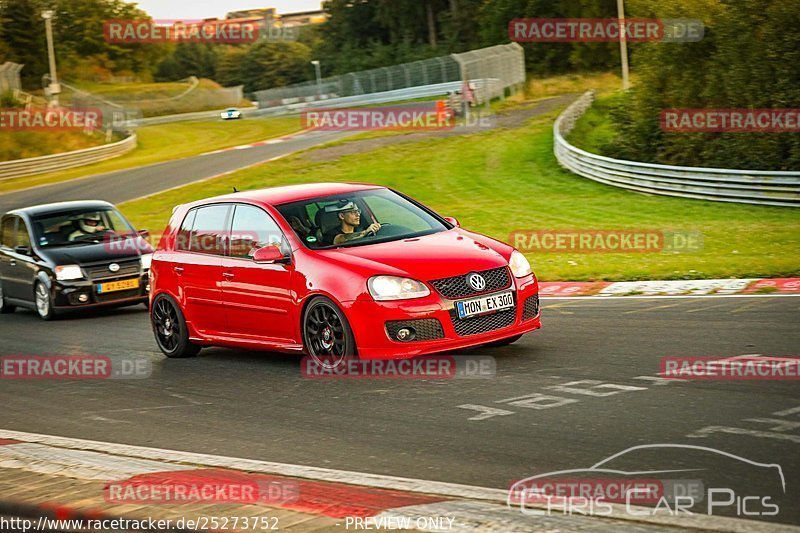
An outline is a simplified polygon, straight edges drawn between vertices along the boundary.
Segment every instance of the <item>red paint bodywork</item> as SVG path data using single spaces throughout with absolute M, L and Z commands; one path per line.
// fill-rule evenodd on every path
M 313 296 L 324 295 L 335 301 L 343 311 L 353 331 L 359 356 L 363 358 L 404 358 L 477 346 L 532 331 L 541 327 L 539 316 L 522 324 L 521 317 L 525 298 L 538 294 L 538 282 L 533 274 L 517 279 L 509 272 L 517 298 L 517 318 L 510 327 L 460 338 L 455 332 L 449 315 L 454 303 L 439 294 L 427 281 L 507 266 L 513 247 L 480 234 L 457 228 L 421 237 L 389 242 L 324 250 L 311 250 L 304 245 L 274 206 L 286 203 L 382 187 L 362 184 L 310 184 L 236 193 L 177 206 L 154 255 L 151 270 L 151 300 L 164 292 L 178 301 L 186 319 L 192 342 L 201 345 L 225 346 L 301 353 L 303 349 L 301 324 L 304 307 Z M 292 264 L 259 264 L 246 260 L 174 250 L 176 234 L 187 212 L 192 208 L 216 203 L 255 205 L 266 211 L 280 227 L 292 250 Z M 403 276 L 426 282 L 431 294 L 422 298 L 394 301 L 374 301 L 367 289 L 367 279 L 380 274 Z M 444 328 L 445 338 L 429 341 L 399 342 L 390 339 L 385 329 L 385 321 L 437 317 Z

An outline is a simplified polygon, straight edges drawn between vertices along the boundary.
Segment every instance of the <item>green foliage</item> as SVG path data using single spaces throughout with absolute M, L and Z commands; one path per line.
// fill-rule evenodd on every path
M 245 91 L 255 91 L 305 81 L 309 76 L 309 63 L 311 59 L 311 50 L 304 44 L 297 42 L 279 42 L 259 41 L 250 47 L 240 64 L 239 75 L 245 86 Z
M 24 64 L 21 74 L 24 87 L 31 89 L 41 88 L 43 75 L 48 71 L 45 25 L 40 13 L 46 8 L 55 11 L 52 23 L 58 70 L 62 78 L 91 78 L 96 81 L 116 73 L 149 73 L 150 68 L 164 55 L 164 46 L 151 44 L 112 44 L 105 41 L 103 31 L 104 21 L 111 19 L 140 19 L 147 18 L 145 13 L 123 0 L 2 0 L 0 4 L 0 58 Z
M 174 81 L 193 76 L 200 78 L 215 78 L 218 59 L 213 44 L 191 43 L 180 43 L 176 44 L 173 52 L 159 64 L 155 74 L 155 81 Z
M 696 17 L 699 12 L 706 27 L 704 40 L 695 43 L 647 44 L 636 55 L 632 68 L 639 78 L 638 86 L 623 98 L 611 113 L 620 135 L 604 149 L 611 156 L 658 163 L 751 169 L 794 170 L 800 168 L 800 136 L 792 133 L 674 133 L 662 131 L 659 122 L 660 112 L 666 108 L 800 108 L 800 11 L 797 0 L 766 0 L 762 2 L 743 2 L 739 0 L 692 0 L 691 10 L 679 10 L 670 4 L 653 4 L 642 1 L 642 7 L 664 17 Z

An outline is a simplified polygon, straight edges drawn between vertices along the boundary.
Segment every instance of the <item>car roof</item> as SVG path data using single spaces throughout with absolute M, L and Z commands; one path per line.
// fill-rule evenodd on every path
M 206 199 L 191 203 L 191 207 L 207 203 L 223 201 L 237 202 L 250 201 L 274 206 L 321 197 L 344 194 L 373 189 L 385 188 L 377 185 L 358 183 L 312 183 L 310 184 L 293 185 L 237 192 Z
M 22 215 L 35 216 L 50 213 L 60 212 L 75 209 L 116 209 L 114 205 L 108 202 L 97 200 L 88 200 L 84 201 L 73 201 L 44 204 L 26 207 L 13 210 L 8 213 L 10 215 Z

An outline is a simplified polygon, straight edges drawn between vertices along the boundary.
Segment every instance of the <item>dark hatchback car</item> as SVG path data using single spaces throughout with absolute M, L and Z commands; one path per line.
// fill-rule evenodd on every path
M 62 311 L 107 306 L 147 304 L 149 287 L 148 275 L 153 251 L 146 240 L 147 232 L 136 232 L 131 225 L 112 204 L 100 201 L 80 201 L 42 205 L 15 210 L 5 214 L 0 222 L 0 313 L 13 312 L 17 306 L 31 308 L 44 320 L 49 320 Z

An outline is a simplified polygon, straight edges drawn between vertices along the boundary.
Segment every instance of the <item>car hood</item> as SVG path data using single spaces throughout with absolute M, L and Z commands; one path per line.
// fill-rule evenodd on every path
M 482 271 L 507 265 L 511 247 L 487 237 L 458 228 L 425 236 L 382 243 L 326 250 L 320 252 L 326 259 L 347 264 L 351 267 L 364 269 L 364 273 L 368 275 L 380 274 L 401 275 L 427 281 L 458 275 L 473 271 Z
M 77 264 L 81 265 L 106 261 L 110 262 L 115 261 L 123 261 L 140 258 L 140 254 L 134 249 L 119 251 L 110 250 L 108 244 L 102 243 L 98 244 L 92 244 L 45 248 L 37 250 L 40 255 L 55 264 Z

